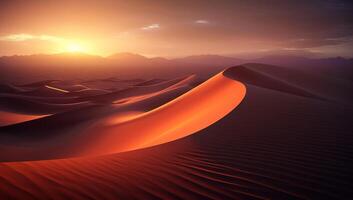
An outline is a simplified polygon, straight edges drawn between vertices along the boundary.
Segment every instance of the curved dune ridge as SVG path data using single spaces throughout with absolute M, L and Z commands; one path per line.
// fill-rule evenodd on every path
M 240 82 L 226 78 L 222 74 L 218 74 L 201 85 L 172 101 L 149 112 L 141 114 L 123 123 L 106 127 L 93 128 L 91 132 L 99 133 L 99 136 L 93 138 L 91 144 L 86 148 L 88 153 L 84 152 L 82 155 L 113 153 L 138 149 L 156 145 L 172 141 L 191 134 L 210 125 L 220 119 L 232 110 L 241 102 L 245 95 L 245 86 Z M 79 146 L 83 149 L 85 147 Z
M 81 127 L 85 126 L 87 130 L 101 130 L 106 128 L 107 134 L 111 130 L 122 128 L 141 120 L 151 120 L 155 124 L 154 117 L 164 117 L 157 124 L 165 119 L 181 121 L 176 114 L 190 120 L 188 109 L 199 109 L 194 101 L 196 108 L 183 106 L 196 97 L 199 104 L 206 102 L 216 106 L 205 110 L 221 109 L 223 114 L 230 112 L 217 121 L 191 135 L 166 143 L 137 150 L 98 156 L 19 162 L 0 162 L 0 199 L 274 199 L 278 200 L 289 199 L 351 199 L 352 195 L 353 141 L 351 121 L 353 117 L 353 107 L 339 102 L 349 102 L 348 90 L 336 87 L 342 85 L 339 81 L 294 73 L 266 65 L 260 66 L 245 65 L 230 68 L 190 91 L 192 79 L 184 79 L 154 91 L 156 85 L 151 89 L 152 93 L 133 95 L 132 88 L 127 92 L 122 92 L 121 100 L 115 92 L 113 96 L 106 96 L 110 105 L 102 104 L 61 113 L 22 123 L 0 128 L 0 155 L 6 161 L 3 149 L 27 148 L 31 141 L 44 146 L 46 140 L 55 140 L 50 136 L 55 134 L 64 141 L 72 141 L 70 136 L 79 137 L 66 129 L 76 129 L 87 138 L 95 133 L 84 132 Z M 234 90 L 234 79 L 240 80 L 246 87 L 246 96 L 234 110 L 234 102 L 225 102 L 229 96 L 238 95 L 240 90 Z M 208 95 L 210 91 L 217 93 L 214 97 L 220 105 L 214 105 Z M 160 141 L 158 137 L 147 143 L 152 145 L 156 142 L 164 142 L 168 137 Z M 149 122 L 138 129 L 150 128 Z M 200 116 L 211 116 L 201 110 Z M 179 105 L 186 109 L 172 110 Z M 336 91 L 326 91 L 328 85 Z M 164 111 L 173 111 L 169 115 L 163 115 Z M 340 94 L 336 102 L 333 94 Z M 66 150 L 61 148 L 55 148 L 61 152 Z M 295 77 L 287 77 L 289 73 Z
M 177 98 L 150 111 L 132 115 L 131 112 L 117 113 L 119 114 L 112 113 L 105 115 L 94 122 L 75 130 L 74 136 L 69 133 L 54 137 L 44 140 L 43 137 L 30 141 L 24 141 L 21 137 L 15 138 L 8 134 L 6 140 L 16 140 L 16 147 L 4 148 L 0 155 L 11 155 L 13 158 L 26 159 L 40 155 L 40 159 L 47 159 L 71 157 L 76 156 L 89 156 L 109 154 L 140 149 L 172 141 L 186 136 L 206 127 L 220 119 L 236 107 L 241 102 L 245 95 L 245 86 L 239 82 L 226 77 L 221 73 Z M 148 87 L 155 93 L 147 95 L 147 97 L 156 96 L 181 86 L 191 81 L 194 77 L 189 77 L 176 81 L 171 81 L 172 85 L 166 89 L 156 92 L 155 89 L 161 89 L 163 85 L 170 85 L 169 83 L 165 83 Z M 135 95 L 146 93 L 144 89 L 135 89 Z M 137 103 L 146 97 L 139 96 Z M 58 149 L 64 149 L 63 152 L 56 153 Z M 130 102 L 136 102 L 136 100 L 130 100 Z M 27 128 L 33 128 L 33 126 L 27 126 Z

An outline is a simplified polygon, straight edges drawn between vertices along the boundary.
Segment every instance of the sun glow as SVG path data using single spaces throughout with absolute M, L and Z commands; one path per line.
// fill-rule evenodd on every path
M 81 45 L 77 43 L 71 43 L 67 45 L 66 50 L 69 52 L 86 52 L 87 50 Z

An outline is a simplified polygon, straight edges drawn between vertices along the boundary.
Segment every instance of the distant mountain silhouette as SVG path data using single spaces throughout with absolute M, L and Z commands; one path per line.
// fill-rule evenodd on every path
M 203 65 L 222 66 L 231 66 L 241 64 L 247 61 L 244 60 L 231 57 L 222 56 L 218 55 L 192 55 L 194 56 L 189 56 L 182 58 L 174 59 L 174 61 L 176 61 L 190 64 Z
M 348 59 L 340 57 L 315 59 L 310 58 L 291 56 L 268 56 L 253 60 L 251 62 L 267 64 L 294 68 L 321 74 L 323 75 L 334 76 L 351 80 L 353 80 L 353 59 Z
M 0 76 L 0 82 L 9 82 L 24 83 L 49 79 L 88 79 L 97 78 L 118 77 L 123 79 L 126 78 L 138 78 L 142 77 L 146 78 L 182 76 L 194 71 L 187 65 L 174 61 L 163 58 L 148 58 L 137 54 L 129 53 L 120 53 L 105 57 L 96 56 L 78 53 L 65 53 L 63 54 L 59 54 L 45 55 L 45 54 L 21 56 L 8 56 L 0 57 L 0 67 L 1 71 Z
M 353 80 L 353 59 L 348 59 L 340 57 L 328 58 L 322 58 L 318 59 L 302 57 L 298 56 L 278 55 L 271 55 L 260 58 L 254 59 L 239 59 L 231 57 L 222 56 L 216 55 L 200 55 L 196 56 L 189 56 L 183 58 L 175 59 L 175 61 L 192 64 L 194 65 L 207 67 L 212 66 L 215 68 L 224 67 L 248 63 L 259 63 L 294 68 L 314 73 L 318 73 L 322 75 L 334 76 L 346 79 Z
M 144 61 L 148 60 L 148 58 L 144 56 L 137 54 L 127 52 L 123 52 L 121 53 L 117 53 L 109 56 L 106 58 L 111 59 L 125 61 L 134 61 L 132 62 L 140 61 Z
M 8 56 L 0 57 L 0 82 L 6 82 L 25 83 L 42 80 L 53 79 L 84 79 L 113 77 L 124 78 L 150 78 L 183 76 L 189 74 L 197 74 L 201 76 L 207 77 L 228 67 L 248 63 L 260 63 L 293 68 L 331 76 L 353 80 L 353 59 L 347 59 L 339 57 L 333 58 L 316 59 L 294 56 L 268 56 L 256 59 L 246 60 L 217 55 L 196 55 L 173 59 L 168 59 L 159 57 L 149 58 L 138 54 L 130 53 L 118 53 L 107 57 L 103 57 L 78 53 L 64 53 L 48 55 L 43 54 L 20 56 Z

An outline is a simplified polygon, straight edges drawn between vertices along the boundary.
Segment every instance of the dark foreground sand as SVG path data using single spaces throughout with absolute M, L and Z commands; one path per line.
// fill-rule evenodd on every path
M 320 77 L 310 74 L 305 74 L 271 66 L 248 65 L 234 67 L 225 71 L 223 75 L 228 78 L 238 80 L 246 85 L 246 95 L 241 104 L 223 118 L 204 129 L 184 138 L 160 145 L 128 152 L 92 157 L 68 158 L 52 160 L 41 160 L 33 156 L 32 161 L 21 162 L 15 161 L 15 157 L 0 154 L 2 161 L 14 161 L 0 163 L 0 195 L 2 199 L 10 198 L 27 199 L 216 199 L 352 199 L 353 139 L 351 93 L 352 83 L 331 77 Z M 40 119 L 7 126 L 0 128 L 2 151 L 13 152 L 14 147 L 21 148 L 10 142 L 17 141 L 25 148 L 26 141 L 31 145 L 45 136 L 45 132 L 52 134 L 60 134 L 53 127 L 61 131 L 66 131 L 64 124 L 70 127 L 62 116 L 66 116 L 77 125 L 81 126 L 98 116 L 106 116 L 112 109 L 96 109 L 97 104 L 103 105 L 120 95 L 114 94 L 105 97 L 96 102 L 92 101 L 91 97 L 65 98 L 71 105 L 65 104 L 65 112 L 59 113 L 53 105 L 43 108 L 42 114 L 52 115 Z M 125 99 L 116 100 L 123 102 L 132 101 L 129 111 L 147 112 L 177 97 L 196 86 L 188 77 L 171 83 L 165 82 L 148 85 L 150 93 L 156 94 L 142 100 L 136 97 L 144 94 L 137 95 L 129 92 L 121 92 Z M 57 95 L 51 95 L 50 101 L 64 101 Z M 70 107 L 74 103 L 79 103 L 81 107 L 77 110 Z M 188 80 L 176 86 L 181 80 Z M 82 118 L 82 110 L 87 114 Z M 19 155 L 17 160 L 24 160 Z M 83 101 L 88 105 L 82 106 Z M 58 149 L 59 153 L 65 149 Z

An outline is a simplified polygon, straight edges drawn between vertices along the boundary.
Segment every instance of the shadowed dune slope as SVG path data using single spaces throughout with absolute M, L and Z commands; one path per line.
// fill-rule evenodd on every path
M 334 76 L 330 76 L 330 74 L 324 75 L 320 74 L 320 70 L 316 73 L 310 70 L 297 70 L 294 68 L 289 68 L 277 66 L 261 64 L 252 63 L 235 67 L 236 75 L 239 80 L 262 87 L 273 89 L 285 90 L 290 93 L 295 93 L 298 95 L 309 97 L 319 98 L 348 105 L 352 105 L 353 99 L 353 89 L 353 82 L 347 80 L 339 79 Z M 271 83 L 268 83 L 268 79 L 272 79 Z M 273 88 L 275 84 L 277 88 Z M 275 80 L 277 84 L 274 83 Z
M 256 85 L 262 87 L 292 94 L 306 97 L 317 98 L 319 99 L 322 98 L 310 92 L 305 90 L 305 89 L 291 84 L 283 80 L 276 77 L 265 74 L 260 71 L 256 71 L 250 67 L 241 66 L 237 66 L 229 69 L 224 73 L 225 76 L 242 81 L 249 84 Z
M 85 101 L 74 103 L 51 103 L 39 102 L 35 100 L 31 100 L 30 98 L 24 98 L 21 96 L 10 96 L 0 95 L 0 110 L 24 114 L 51 114 L 65 111 L 73 109 L 76 109 L 87 106 L 92 104 L 91 102 Z
M 13 86 L 15 85 L 0 83 L 0 93 L 11 93 L 22 92 L 25 90 L 19 87 Z
M 134 86 L 130 87 L 120 90 L 106 94 L 99 95 L 90 97 L 84 97 L 80 99 L 82 100 L 88 100 L 98 102 L 110 102 L 125 98 L 144 95 L 150 93 L 157 92 L 167 88 L 184 81 L 189 82 L 191 85 L 194 80 L 194 76 L 192 75 L 190 76 L 185 77 L 164 81 L 157 84 L 144 86 Z
M 246 96 L 238 107 L 223 118 L 205 129 L 180 140 L 140 150 L 98 157 L 67 159 L 47 161 L 0 163 L 0 194 L 1 198 L 36 199 L 56 198 L 61 199 L 116 199 L 279 199 L 351 199 L 353 195 L 352 191 L 353 143 L 351 120 L 353 116 L 351 108 L 334 102 L 320 100 L 264 87 L 260 85 L 246 84 Z M 231 77 L 236 76 L 233 68 L 224 73 Z

